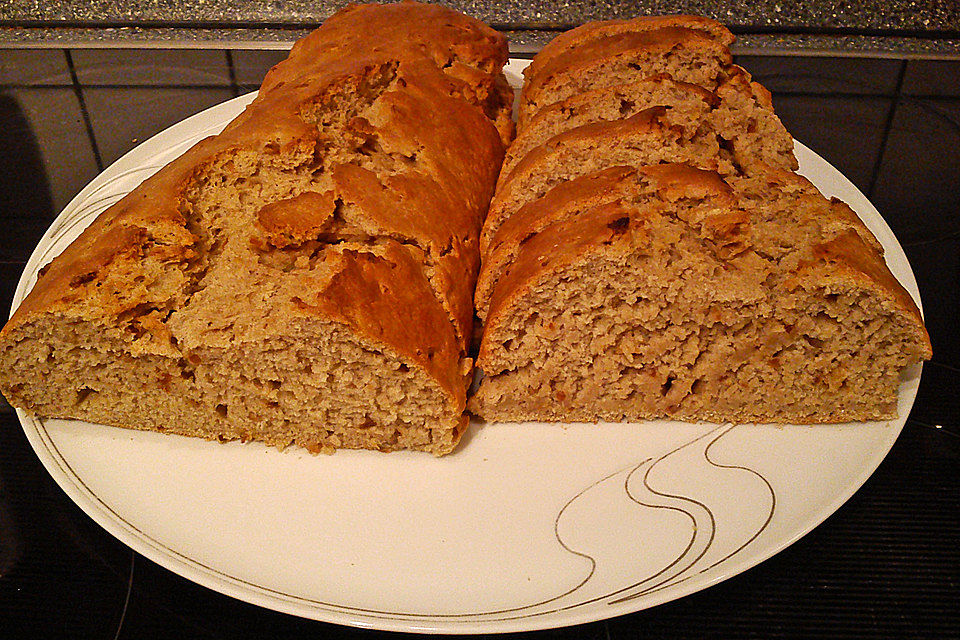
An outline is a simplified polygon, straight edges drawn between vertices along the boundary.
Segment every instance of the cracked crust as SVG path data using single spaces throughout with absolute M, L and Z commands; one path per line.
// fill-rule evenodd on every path
M 160 419 L 210 422 L 210 431 L 180 427 L 180 432 L 203 437 L 257 439 L 281 447 L 291 442 L 322 450 L 340 447 L 410 448 L 447 453 L 462 433 L 466 382 L 471 363 L 465 352 L 472 325 L 472 290 L 479 264 L 477 238 L 511 129 L 503 124 L 511 102 L 500 72 L 507 55 L 506 39 L 484 25 L 448 9 L 412 3 L 351 6 L 295 46 L 289 58 L 270 71 L 257 98 L 217 136 L 204 139 L 99 216 L 58 258 L 43 268 L 36 286 L 0 333 L 0 387 L 13 403 L 49 415 L 73 416 L 122 426 L 174 430 Z M 37 363 L 34 387 L 29 389 L 31 350 L 48 352 L 47 358 L 98 358 L 85 350 L 96 334 L 44 348 L 41 335 L 60 326 L 81 333 L 95 326 L 115 360 L 90 364 L 107 371 L 122 362 L 139 382 L 144 397 L 176 388 L 172 401 L 141 418 L 112 396 L 107 380 L 59 380 L 56 369 Z M 272 347 L 258 355 L 254 346 L 280 340 L 318 360 L 297 379 L 289 379 L 291 394 L 275 388 L 263 375 L 287 377 L 270 362 L 286 357 Z M 329 415 L 330 429 L 312 423 L 297 429 L 304 403 L 336 375 L 343 407 L 316 396 L 317 415 Z M 322 344 L 367 364 L 368 370 L 341 374 L 298 339 Z M 390 384 L 403 386 L 410 410 L 377 399 Z M 383 379 L 369 378 L 367 398 L 350 378 L 363 379 L 374 365 L 388 368 Z M 216 383 L 217 362 L 232 381 Z M 201 385 L 202 371 L 207 395 L 190 397 Z M 231 401 L 215 402 L 218 394 L 233 394 Z
M 733 34 L 719 22 L 705 17 L 688 15 L 670 15 L 666 16 L 644 16 L 632 19 L 589 22 L 561 34 L 549 42 L 537 55 L 525 72 L 525 77 L 529 78 L 541 72 L 542 68 L 553 62 L 558 57 L 580 47 L 587 42 L 622 33 L 648 31 L 669 27 L 678 27 L 702 32 L 724 46 L 730 46 L 734 40 Z
M 518 125 L 521 131 L 529 120 L 541 109 L 585 90 L 624 83 L 626 77 L 635 76 L 639 70 L 642 78 L 665 72 L 677 80 L 692 83 L 712 91 L 726 78 L 726 71 L 732 64 L 732 57 L 726 45 L 706 32 L 680 26 L 667 26 L 651 30 L 620 31 L 585 41 L 582 45 L 566 49 L 539 61 L 541 51 L 530 66 L 535 68 L 527 74 L 520 98 Z

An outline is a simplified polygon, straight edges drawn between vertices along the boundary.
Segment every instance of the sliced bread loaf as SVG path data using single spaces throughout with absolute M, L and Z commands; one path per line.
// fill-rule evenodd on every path
M 702 117 L 717 99 L 713 93 L 696 85 L 676 81 L 663 74 L 635 82 L 596 89 L 576 94 L 562 101 L 543 108 L 529 119 L 508 148 L 501 172 L 501 181 L 507 177 L 527 153 L 561 133 L 592 123 L 625 119 L 651 107 L 662 106 L 685 113 L 690 120 Z
M 280 448 L 294 443 L 315 451 L 346 447 L 425 450 L 439 455 L 452 450 L 463 431 L 466 388 L 472 364 L 466 349 L 472 330 L 472 289 L 479 264 L 478 234 L 501 162 L 510 104 L 499 68 L 506 59 L 506 39 L 478 22 L 441 7 L 406 3 L 384 6 L 352 5 L 295 47 L 289 59 L 271 71 L 258 98 L 219 135 L 202 141 L 99 216 L 60 256 L 42 269 L 38 282 L 0 334 L 0 388 L 12 404 L 43 416 L 76 418 L 113 425 L 219 439 L 257 440 Z
M 614 172 L 581 181 L 580 202 L 590 203 L 589 185 L 595 185 L 597 205 L 548 224 L 520 245 L 516 258 L 500 278 L 490 300 L 478 362 L 485 374 L 470 407 L 487 420 L 613 421 L 663 417 L 691 420 L 747 422 L 836 422 L 894 417 L 901 370 L 930 356 L 930 344 L 915 304 L 887 269 L 876 240 L 845 204 L 825 199 L 805 179 L 780 170 L 724 182 L 718 174 L 686 167 L 622 172 L 623 187 L 612 187 Z
M 561 183 L 540 198 L 528 203 L 501 225 L 485 252 L 475 294 L 475 305 L 479 319 L 485 319 L 491 299 L 501 279 L 516 259 L 524 244 L 546 228 L 602 205 L 618 201 L 635 192 L 652 193 L 659 189 L 670 191 L 673 183 L 678 183 L 688 190 L 700 182 L 690 183 L 691 166 L 684 164 L 662 164 L 635 168 L 627 166 L 613 166 Z

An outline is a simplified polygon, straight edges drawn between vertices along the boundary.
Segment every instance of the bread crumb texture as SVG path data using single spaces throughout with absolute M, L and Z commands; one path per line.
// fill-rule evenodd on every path
M 543 49 L 526 70 L 516 139 L 509 148 L 481 238 L 482 262 L 474 304 L 484 322 L 478 360 L 484 375 L 468 406 L 488 421 L 613 421 L 665 418 L 694 421 L 816 423 L 895 418 L 901 371 L 931 356 L 930 342 L 915 303 L 886 267 L 881 246 L 847 204 L 826 198 L 797 173 L 792 140 L 773 111 L 770 94 L 730 61 L 731 34 L 719 24 L 702 18 L 673 16 L 588 24 L 561 35 Z
M 47 417 L 58 417 L 221 440 L 254 440 L 278 447 L 297 445 L 319 453 L 341 448 L 416 449 L 444 455 L 455 447 L 465 427 L 466 386 L 473 367 L 467 349 L 473 322 L 472 294 L 479 266 L 479 232 L 513 128 L 509 113 L 514 98 L 501 70 L 507 58 L 506 39 L 481 23 L 442 7 L 407 2 L 393 5 L 352 5 L 294 46 L 288 59 L 270 70 L 257 97 L 220 135 L 203 140 L 98 217 L 66 251 L 43 269 L 35 287 L 0 333 L 0 388 L 13 405 Z

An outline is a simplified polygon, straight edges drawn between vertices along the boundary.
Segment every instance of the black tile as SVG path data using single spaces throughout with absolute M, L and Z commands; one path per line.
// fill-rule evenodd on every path
M 226 88 L 85 88 L 83 92 L 95 138 L 104 164 L 108 165 L 144 140 L 187 117 L 233 97 L 232 89 Z
M 0 246 L 0 263 L 26 263 L 39 241 L 52 222 L 47 217 L 13 217 L 3 220 L 4 234 L 4 239 Z
M 949 97 L 960 97 L 960 60 L 911 60 L 907 62 L 903 82 L 902 93 L 908 95 L 938 96 Z
M 64 51 L 57 49 L 0 49 L 0 85 L 49 86 L 71 86 L 72 82 Z
M 236 50 L 231 52 L 235 76 L 240 92 L 244 93 L 258 89 L 268 70 L 274 65 L 285 59 L 290 51 L 287 50 Z
M 175 636 L 214 640 L 232 640 L 236 638 L 262 639 L 311 640 L 318 638 L 364 638 L 368 640 L 394 640 L 419 636 L 405 636 L 390 632 L 357 629 L 300 618 L 269 610 L 219 594 L 189 581 L 138 555 L 135 562 L 131 595 L 124 623 L 117 638 L 123 640 L 163 640 Z M 607 640 L 606 623 L 601 622 L 514 636 L 520 638 L 587 640 Z
M 9 89 L 0 92 L 0 146 L 4 151 L 0 156 L 0 219 L 14 217 L 52 219 L 86 183 L 97 175 L 97 166 L 77 97 L 73 89 L 38 87 Z
M 960 100 L 943 99 L 935 100 L 920 100 L 903 97 L 897 104 L 872 200 L 902 242 L 935 239 L 960 231 Z
M 781 56 L 738 56 L 735 61 L 749 71 L 755 79 L 773 92 L 836 94 L 893 95 L 896 91 L 897 82 L 902 62 L 898 60 L 887 59 L 843 57 Z
M 342 637 L 357 633 L 356 631 L 333 625 L 295 617 L 265 609 L 222 595 L 187 580 L 138 555 L 135 561 L 131 594 L 125 619 L 118 636 L 120 640 L 161 640 L 175 636 L 211 640 L 226 640 L 236 638 L 284 638 L 288 639 Z
M 952 436 L 960 441 L 960 369 L 935 361 L 924 364 L 915 404 L 910 414 L 910 419 L 931 428 L 943 431 L 947 437 Z M 935 347 L 934 358 L 940 357 Z
M 11 306 L 12 299 L 21 275 L 24 268 L 24 264 L 18 263 L 6 263 L 0 262 L 0 326 L 4 323 L 8 317 Z M 0 393 L 0 414 L 7 413 L 13 413 L 13 410 Z M 0 534 L 0 545 L 2 545 L 2 534 Z M 2 491 L 2 486 L 0 486 L 0 491 Z
M 0 318 L 6 319 L 11 306 L 12 299 L 18 283 L 25 266 L 25 263 L 6 263 L 0 262 Z
M 774 107 L 783 123 L 794 138 L 809 147 L 837 168 L 861 190 L 866 193 L 869 189 L 876 163 L 879 158 L 883 140 L 885 127 L 892 101 L 886 98 L 868 97 L 835 97 L 788 95 L 774 95 Z
M 960 236 L 934 241 L 903 245 L 918 284 L 927 328 L 930 335 L 934 353 L 934 361 L 960 368 L 960 317 Z
M 135 86 L 230 86 L 230 76 L 226 53 L 222 50 L 184 49 L 78 49 L 71 52 L 78 79 L 82 85 Z
M 130 551 L 87 517 L 55 484 L 32 451 L 14 413 L 0 413 L 0 547 L 3 565 L 0 569 L 0 597 L 5 615 L 0 636 L 7 638 L 98 638 L 113 637 L 121 616 L 129 581 Z

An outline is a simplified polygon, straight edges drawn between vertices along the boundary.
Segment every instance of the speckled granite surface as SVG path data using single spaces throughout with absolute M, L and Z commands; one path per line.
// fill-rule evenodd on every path
M 463 0 L 446 3 L 498 27 L 563 28 L 589 19 L 608 19 L 647 13 L 693 12 L 715 17 L 734 27 L 750 30 L 778 28 L 837 28 L 867 30 L 960 31 L 960 3 L 944 0 L 873 0 L 794 2 L 787 0 L 760 0 L 733 3 L 714 0 L 651 0 L 641 4 L 626 0 L 599 2 L 592 0 L 534 0 L 507 2 L 491 0 Z M 346 4 L 346 0 L 327 0 L 316 2 L 300 0 L 144 0 L 134 3 L 123 0 L 66 0 L 58 2 L 27 0 L 0 5 L 0 20 L 83 23 L 139 23 L 144 21 L 170 23 L 292 24 L 319 21 Z
M 116 47 L 154 48 L 269 49 L 287 49 L 299 38 L 310 32 L 310 28 L 203 28 L 161 27 L 151 28 L 129 27 L 91 28 L 0 28 L 0 48 L 93 48 Z M 739 34 L 733 49 L 736 54 L 817 55 L 868 57 L 929 58 L 960 58 L 960 38 L 931 38 L 806 34 L 745 34 Z M 552 30 L 504 30 L 510 40 L 511 51 L 517 54 L 534 53 L 559 32 Z
M 716 17 L 741 35 L 740 46 L 748 50 L 771 47 L 776 50 L 879 52 L 919 55 L 956 55 L 960 50 L 960 3 L 952 0 L 871 0 L 800 2 L 785 0 L 760 0 L 731 3 L 714 0 L 651 0 L 647 2 L 580 0 L 501 2 L 490 0 L 464 0 L 445 3 L 510 33 L 515 50 L 533 50 L 556 32 L 589 20 L 620 18 L 642 14 L 693 13 Z M 163 42 L 170 46 L 202 46 L 219 42 L 236 43 L 241 46 L 279 46 L 291 42 L 345 4 L 348 0 L 184 0 L 145 0 L 135 3 L 118 0 L 0 1 L 0 46 L 101 46 Z

